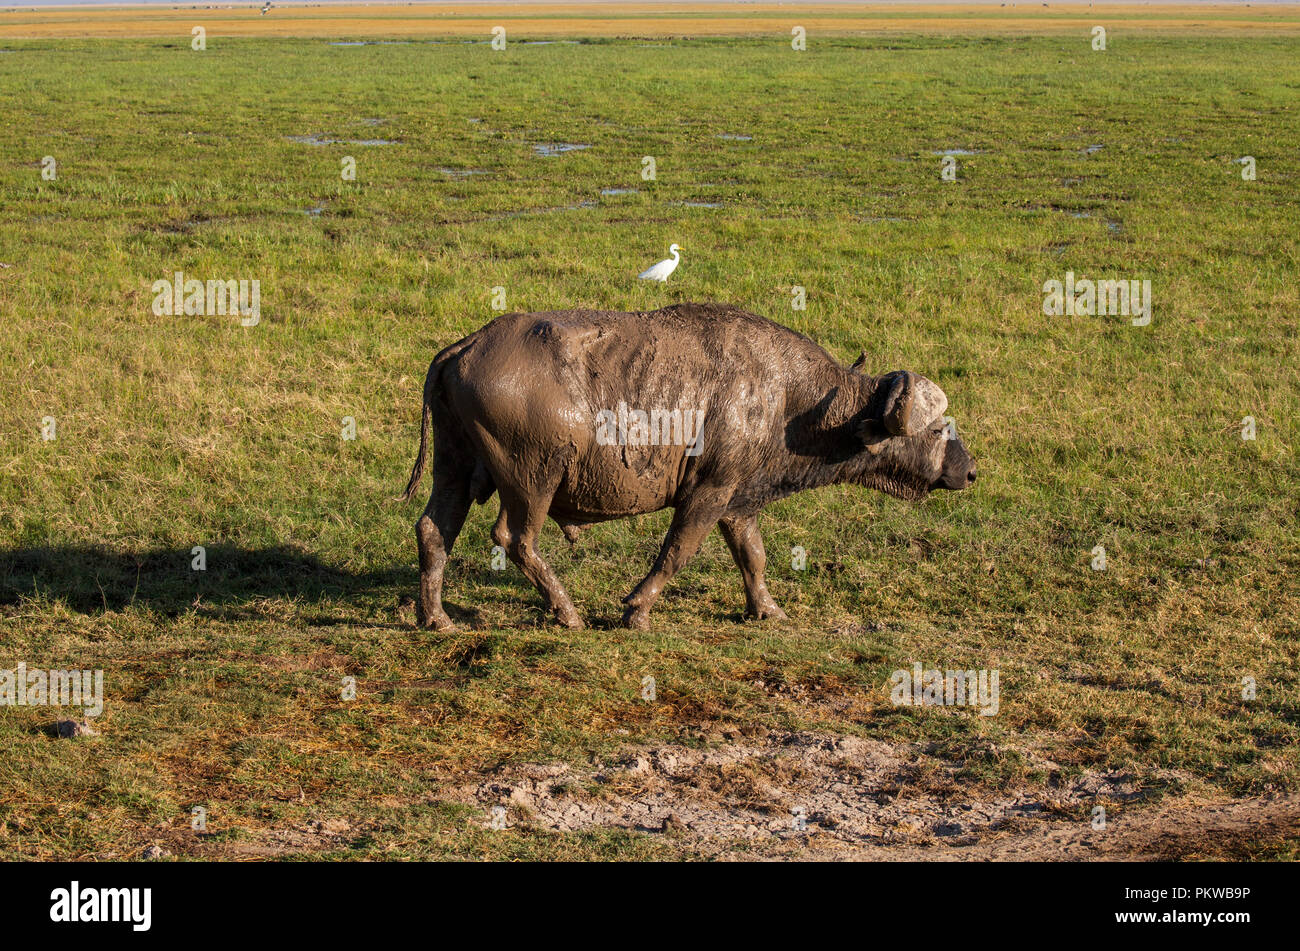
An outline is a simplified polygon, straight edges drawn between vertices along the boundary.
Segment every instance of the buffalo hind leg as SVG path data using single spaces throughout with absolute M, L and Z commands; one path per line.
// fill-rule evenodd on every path
M 667 583 L 695 553 L 706 536 L 725 510 L 730 492 L 712 491 L 699 491 L 677 506 L 659 555 L 651 571 L 623 601 L 627 605 L 622 620 L 625 627 L 644 630 L 649 628 L 649 613 Z
M 770 595 L 765 583 L 765 551 L 755 515 L 743 516 L 738 515 L 721 518 L 718 523 L 721 532 L 743 577 L 746 599 L 745 617 L 759 619 L 787 619 L 787 616 Z
M 443 631 L 454 629 L 454 624 L 442 608 L 441 597 L 444 571 L 448 556 L 464 523 L 471 501 L 469 471 L 451 471 L 450 466 L 437 464 L 440 453 L 435 456 L 432 493 L 424 512 L 415 525 L 420 567 L 420 582 L 416 608 L 417 624 Z
M 493 541 L 504 549 L 511 559 L 539 591 L 560 623 L 571 629 L 580 629 L 583 625 L 582 620 L 568 594 L 552 569 L 537 553 L 537 542 L 546 519 L 550 501 L 549 495 L 545 498 L 524 499 L 499 487 L 502 506 L 497 522 L 492 531 Z

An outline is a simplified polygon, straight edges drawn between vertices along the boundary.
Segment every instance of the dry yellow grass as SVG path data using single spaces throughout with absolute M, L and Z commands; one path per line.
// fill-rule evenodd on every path
M 18 38 L 187 36 L 194 25 L 202 25 L 210 36 L 326 37 L 419 37 L 488 35 L 493 26 L 504 25 L 510 33 L 526 35 L 659 37 L 788 33 L 794 24 L 804 25 L 812 35 L 897 32 L 1040 33 L 1085 31 L 1098 23 L 1143 31 L 1300 34 L 1300 6 L 1267 7 L 1167 5 L 1107 5 L 1092 9 L 1081 4 L 1037 6 L 1022 2 L 1019 6 L 938 4 L 922 6 L 867 4 L 804 5 L 651 3 L 513 4 L 471 3 L 454 5 L 332 5 L 276 8 L 264 17 L 256 5 L 240 8 L 212 9 L 190 6 L 163 9 L 147 7 L 0 10 L 0 37 Z

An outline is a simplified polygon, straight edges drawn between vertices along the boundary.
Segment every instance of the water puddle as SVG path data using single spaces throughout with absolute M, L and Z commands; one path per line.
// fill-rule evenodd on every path
M 717 136 L 719 139 L 731 141 L 753 141 L 753 135 L 743 134 L 724 133 Z
M 1055 205 L 1044 206 L 1048 210 L 1065 212 L 1073 219 L 1092 219 L 1096 217 L 1093 211 L 1073 209 Z M 1105 226 L 1110 234 L 1115 235 L 1122 233 L 1122 223 L 1115 219 L 1104 219 Z
M 588 149 L 591 145 L 574 143 L 545 143 L 532 146 L 534 150 L 539 156 L 548 157 L 556 156 L 570 152 Z
M 639 190 L 634 188 L 607 188 L 600 191 L 601 196 L 614 196 L 630 194 L 637 194 Z
M 1091 155 L 1103 149 L 1105 145 L 1097 144 L 1092 144 L 1081 150 L 1081 153 L 1085 155 Z
M 490 174 L 488 170 L 474 169 L 456 169 L 444 167 L 440 167 L 435 170 L 455 180 L 465 180 L 477 175 L 485 175 Z
M 597 207 L 597 202 L 589 199 L 572 204 L 543 208 L 524 209 L 491 216 L 483 220 L 497 221 L 517 218 L 539 214 L 549 214 Z
M 956 148 L 954 149 L 937 150 L 931 152 L 932 155 L 941 156 L 965 156 L 983 154 L 981 150 L 975 150 Z
M 367 146 L 387 146 L 401 144 L 397 141 L 382 139 L 360 139 L 354 140 L 329 138 L 318 134 L 309 136 L 286 136 L 288 140 L 296 143 L 317 146 L 340 144 Z
M 715 202 L 693 201 L 681 201 L 670 203 L 677 206 L 684 207 L 712 209 L 717 209 L 723 207 L 722 203 Z

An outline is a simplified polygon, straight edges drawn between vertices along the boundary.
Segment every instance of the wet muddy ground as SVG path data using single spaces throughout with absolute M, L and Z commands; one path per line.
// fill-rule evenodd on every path
M 955 779 L 955 768 L 933 770 L 934 761 L 918 750 L 857 737 L 808 732 L 771 732 L 762 737 L 705 749 L 676 745 L 636 749 L 612 766 L 520 765 L 470 777 L 450 777 L 441 795 L 482 809 L 484 827 L 503 822 L 566 833 L 601 827 L 673 836 L 674 845 L 708 858 L 891 860 L 926 859 L 1035 860 L 1225 858 L 1243 839 L 1285 835 L 1300 826 L 1300 796 L 1282 796 L 1232 800 L 1191 795 L 1163 796 L 1155 788 L 1179 788 L 1185 778 L 1172 772 L 1146 785 L 1129 773 L 1085 771 L 1037 789 L 983 790 Z M 1042 760 L 1038 764 L 1057 776 L 1055 764 Z

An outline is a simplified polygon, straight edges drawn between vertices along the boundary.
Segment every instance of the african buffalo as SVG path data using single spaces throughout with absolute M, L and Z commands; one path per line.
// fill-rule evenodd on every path
M 653 569 L 625 599 L 624 625 L 642 629 L 664 586 L 695 552 L 713 525 L 717 523 L 744 579 L 748 617 L 785 618 L 764 584 L 765 555 L 756 516 L 767 503 L 804 489 L 848 481 L 916 501 L 935 489 L 963 489 L 976 480 L 976 467 L 961 440 L 941 421 L 948 399 L 934 382 L 907 371 L 865 376 L 863 355 L 847 370 L 809 338 L 757 315 L 719 304 L 681 304 L 653 312 L 567 311 L 505 314 L 435 356 L 425 379 L 419 453 L 402 499 L 410 500 L 421 479 L 433 430 L 433 492 L 415 527 L 421 574 L 416 616 L 420 626 L 453 627 L 440 602 L 444 566 L 472 502 L 486 503 L 496 491 L 502 503 L 492 536 L 537 588 L 561 623 L 576 629 L 583 622 L 563 586 L 537 550 L 539 534 L 549 515 L 572 542 L 583 525 L 673 507 L 673 519 Z

